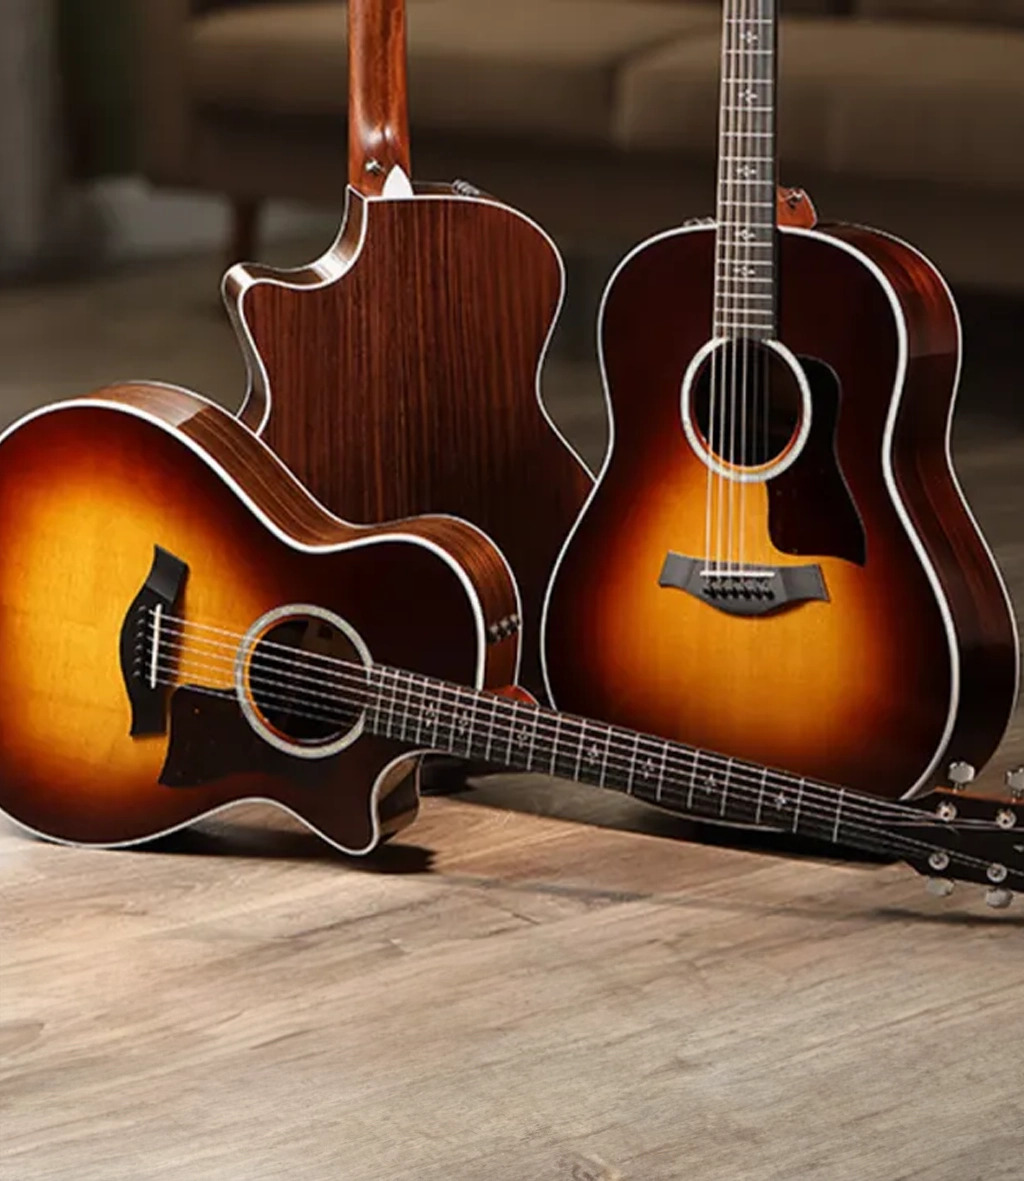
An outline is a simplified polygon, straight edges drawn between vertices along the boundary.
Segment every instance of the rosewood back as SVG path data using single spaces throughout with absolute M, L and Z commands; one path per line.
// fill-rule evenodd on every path
M 590 475 L 553 427 L 538 394 L 539 368 L 562 296 L 564 272 L 551 241 L 531 221 L 497 202 L 452 194 L 369 201 L 351 191 L 345 230 L 333 249 L 309 269 L 290 274 L 236 267 L 228 275 L 226 293 L 250 366 L 252 388 L 241 414 L 325 506 L 348 520 L 373 523 L 426 512 L 454 514 L 480 526 L 503 549 L 523 594 L 523 681 L 532 691 L 540 688 L 538 642 L 541 601 L 555 559 L 590 486 Z

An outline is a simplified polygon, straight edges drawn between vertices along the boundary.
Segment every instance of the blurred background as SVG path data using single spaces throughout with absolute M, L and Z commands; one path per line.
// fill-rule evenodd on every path
M 216 292 L 225 265 L 243 258 L 298 266 L 324 249 L 340 221 L 345 179 L 346 13 L 339 0 L 4 0 L 0 22 L 0 416 L 120 378 L 150 376 L 191 386 L 233 407 L 241 397 L 245 377 Z M 467 179 L 535 216 L 554 235 L 569 260 L 570 291 L 546 383 L 556 412 L 592 462 L 601 459 L 604 425 L 594 362 L 594 310 L 603 283 L 620 254 L 647 234 L 713 210 L 721 5 L 686 0 L 408 0 L 413 165 L 417 179 Z M 780 139 L 783 182 L 808 188 L 823 218 L 865 222 L 905 237 L 936 261 L 957 291 L 967 323 L 967 363 L 961 413 L 1021 430 L 1015 347 L 1024 304 L 1024 0 L 782 0 Z
M 122 379 L 143 377 L 183 384 L 235 409 L 244 394 L 244 368 L 218 297 L 221 272 L 239 258 L 299 266 L 324 251 L 341 221 L 346 169 L 346 12 L 339 0 L 3 0 L 0 11 L 0 424 L 39 404 Z M 419 180 L 464 178 L 530 213 L 554 235 L 569 262 L 569 297 L 544 377 L 545 397 L 566 433 L 596 468 L 605 449 L 606 425 L 595 358 L 594 313 L 603 283 L 623 251 L 652 232 L 713 212 L 721 5 L 687 0 L 407 0 L 413 172 Z M 1018 341 L 1024 328 L 1024 0 L 781 0 L 780 147 L 783 183 L 808 188 L 822 218 L 864 222 L 906 238 L 935 260 L 955 289 L 965 320 L 965 370 L 954 435 L 957 468 L 1013 585 L 1024 589 L 1024 458 Z

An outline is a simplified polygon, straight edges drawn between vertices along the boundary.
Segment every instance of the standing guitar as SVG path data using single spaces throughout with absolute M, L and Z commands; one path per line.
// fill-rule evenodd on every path
M 857 226 L 781 227 L 775 211 L 776 0 L 725 0 L 717 216 L 713 226 L 671 230 L 640 245 L 622 262 L 605 292 L 600 313 L 600 350 L 613 439 L 602 473 L 557 565 L 546 605 L 543 642 L 547 687 L 559 706 L 892 797 L 912 795 L 938 780 L 950 760 L 981 766 L 994 752 L 1014 707 L 1019 670 L 1018 641 L 1006 589 L 958 487 L 949 452 L 950 421 L 960 367 L 960 325 L 949 290 L 935 268 L 909 245 Z
M 672 811 L 774 825 L 907 860 L 947 892 L 955 878 L 987 885 L 990 905 L 1003 907 L 1024 884 L 1023 812 L 1010 801 L 988 803 L 943 793 L 922 807 L 893 804 L 675 743 L 478 691 L 498 687 L 514 676 L 517 641 L 501 625 L 517 607 L 515 585 L 500 554 L 483 534 L 461 521 L 424 517 L 361 530 L 325 513 L 265 447 L 228 414 L 184 392 L 134 384 L 30 414 L 0 440 L 0 527 L 6 557 L 0 565 L 0 807 L 20 824 L 52 839 L 94 845 L 129 844 L 157 836 L 240 800 L 261 799 L 283 806 L 344 851 L 364 854 L 415 817 L 418 756 L 424 750 L 559 775 L 638 796 Z
M 313 265 L 289 272 L 239 264 L 225 277 L 224 297 L 244 350 L 250 377 L 241 420 L 259 434 L 324 505 L 349 521 L 377 522 L 425 512 L 448 513 L 468 519 L 492 535 L 510 560 L 523 595 L 524 681 L 539 691 L 539 625 L 542 597 L 556 556 L 591 484 L 590 474 L 551 423 L 539 394 L 539 371 L 563 296 L 564 267 L 552 240 L 528 217 L 466 186 L 410 186 L 404 0 L 349 0 L 349 187 L 344 222 L 334 245 Z

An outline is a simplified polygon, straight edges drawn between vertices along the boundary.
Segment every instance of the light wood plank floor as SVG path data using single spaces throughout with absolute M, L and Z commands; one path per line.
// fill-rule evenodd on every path
M 3 1175 L 13 1181 L 268 1178 L 421 1181 L 610 1177 L 638 1179 L 837 1178 L 1020 1181 L 1023 1157 L 1024 914 L 988 912 L 973 889 L 940 903 L 904 870 L 789 861 L 433 799 L 407 842 L 353 866 L 259 809 L 146 852 L 99 852 L 35 845 L 6 830 L 0 836 L 3 901 Z
M 73 850 L 31 841 L 0 821 L 0 1178 L 7 1181 L 574 1181 L 587 1179 L 757 1181 L 1021 1181 L 1024 1170 L 1024 906 L 995 914 L 972 888 L 937 901 L 910 870 L 782 857 L 699 842 L 701 831 L 627 801 L 540 779 L 492 778 L 466 798 L 426 801 L 420 823 L 368 862 L 347 861 L 266 808 L 243 809 L 140 853 Z M 0 418 L 117 377 L 146 375 L 181 381 L 235 402 L 241 374 L 234 347 L 206 293 L 208 264 L 179 264 L 103 282 L 0 294 Z M 960 419 L 957 454 L 963 481 L 1020 599 L 1024 597 L 1024 488 L 1020 420 Z M 556 363 L 549 374 L 558 416 L 590 458 L 599 457 L 604 429 L 590 374 Z M 995 788 L 1005 768 L 1024 761 L 1021 715 L 982 782 Z

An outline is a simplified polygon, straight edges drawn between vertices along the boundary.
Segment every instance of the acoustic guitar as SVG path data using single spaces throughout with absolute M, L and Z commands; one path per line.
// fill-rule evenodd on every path
M 0 807 L 21 826 L 55 840 L 90 845 L 126 845 L 163 834 L 240 800 L 261 799 L 287 809 L 344 852 L 365 853 L 414 819 L 419 755 L 434 750 L 498 766 L 545 772 L 624 792 L 674 811 L 776 825 L 907 861 L 947 892 L 955 878 L 985 884 L 991 906 L 1005 906 L 1024 885 L 1024 807 L 938 794 L 927 809 L 886 802 L 669 741 L 540 708 L 523 692 L 487 693 L 514 679 L 518 640 L 508 623 L 518 611 L 515 583 L 498 549 L 476 528 L 452 518 L 422 517 L 367 529 L 345 524 L 318 505 L 265 446 L 228 414 L 184 392 L 134 384 L 32 413 L 0 439 L 0 653 Z
M 590 488 L 592 476 L 550 419 L 540 395 L 540 370 L 564 295 L 564 264 L 551 238 L 525 215 L 463 182 L 412 186 L 406 88 L 406 22 L 404 0 L 349 0 L 349 183 L 343 224 L 332 247 L 311 265 L 290 271 L 238 264 L 225 275 L 224 297 L 248 364 L 249 388 L 240 419 L 266 441 L 322 504 L 348 520 L 371 523 L 425 513 L 452 513 L 478 524 L 494 538 L 513 565 L 522 594 L 525 682 L 539 692 L 539 611 L 555 557 Z
M 604 292 L 599 319 L 600 354 L 612 439 L 603 469 L 560 557 L 545 606 L 543 650 L 549 696 L 560 708 L 703 745 L 889 798 L 910 797 L 941 781 L 951 763 L 965 781 L 996 749 L 1014 707 L 1020 666 L 1018 640 L 1007 590 L 958 486 L 949 450 L 950 422 L 961 363 L 961 329 L 952 295 L 935 267 L 910 246 L 885 234 L 853 225 L 779 225 L 776 204 L 776 0 L 724 0 L 717 216 L 710 225 L 688 225 L 650 238 L 624 258 Z

